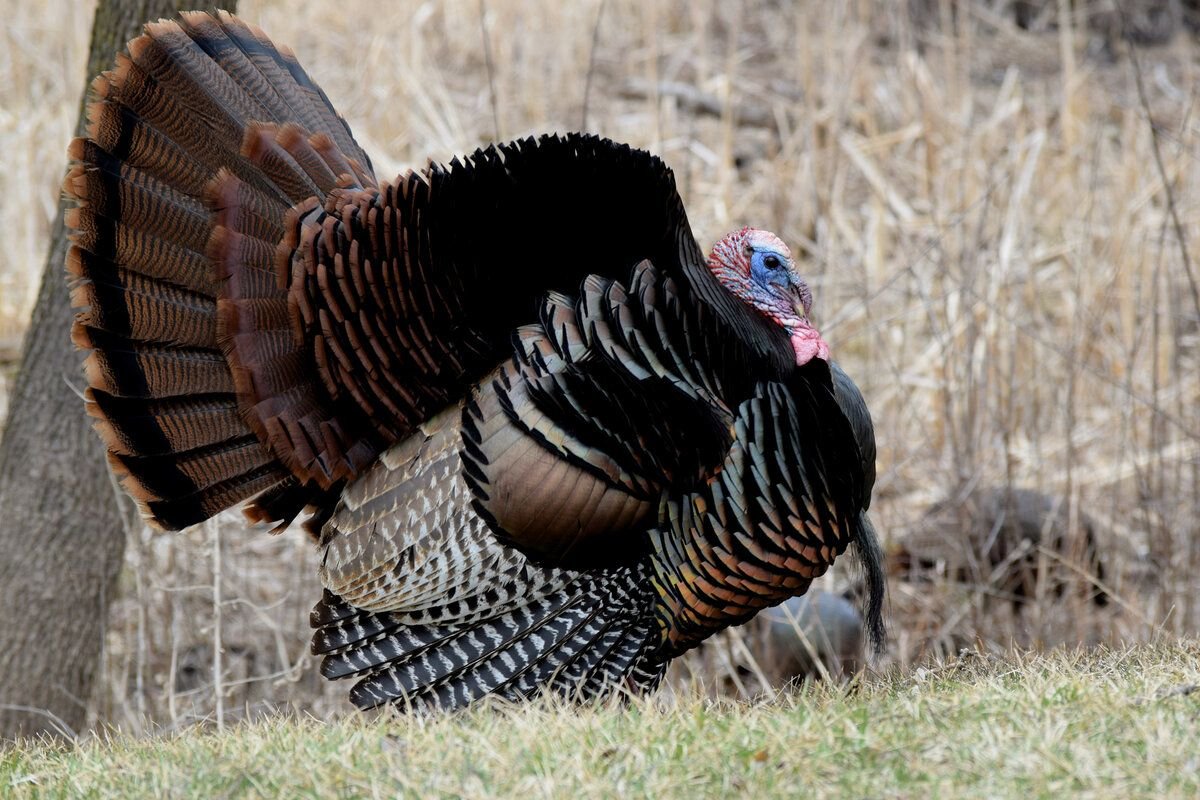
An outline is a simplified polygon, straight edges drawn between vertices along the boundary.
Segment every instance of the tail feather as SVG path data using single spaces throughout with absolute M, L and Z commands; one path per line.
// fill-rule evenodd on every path
M 323 133 L 317 133 L 309 138 L 309 143 L 318 155 L 339 178 L 339 186 L 342 185 L 341 176 L 352 176 L 361 186 L 371 186 L 375 183 L 369 172 L 364 170 L 361 162 L 348 158 L 331 137 Z
M 304 173 L 317 187 L 322 194 L 327 194 L 338 186 L 338 176 L 331 165 L 313 145 L 304 129 L 293 123 L 288 123 L 280 127 L 276 135 L 276 144 L 291 157 Z
M 233 385 L 227 364 L 220 353 L 212 350 L 163 347 L 105 336 L 100 329 L 80 326 L 74 333 L 75 342 L 84 341 L 90 346 L 100 345 L 89 354 L 84 363 L 85 375 L 91 389 L 123 397 L 146 398 L 180 397 L 199 394 L 232 394 Z
M 283 109 L 278 120 L 285 121 L 294 117 L 300 125 L 312 132 L 324 132 L 341 152 L 364 167 L 364 173 L 358 176 L 361 182 L 371 170 L 370 161 L 354 139 L 347 124 L 335 111 L 327 96 L 310 78 L 287 47 L 276 47 L 262 30 L 226 13 L 219 13 L 218 20 L 223 32 L 243 53 L 278 97 Z M 195 15 L 189 14 L 183 17 L 191 29 Z M 214 46 L 207 43 L 210 36 L 200 36 L 202 46 Z M 210 39 L 219 43 L 220 39 L 214 32 Z M 265 93 L 255 92 L 256 96 L 263 97 Z
M 281 217 L 278 211 L 278 203 L 275 198 L 236 178 L 227 168 L 221 167 L 204 188 L 202 194 L 207 209 L 215 210 L 222 217 L 221 224 L 214 225 L 214 234 L 221 229 L 232 231 L 269 243 L 277 243 L 287 233 L 286 220 L 289 211 Z M 227 279 L 235 275 L 237 271 L 229 268 L 237 262 L 227 262 L 216 266 L 225 268 L 217 273 L 218 278 Z M 276 271 L 273 262 L 270 272 L 275 277 Z M 212 256 L 213 243 L 210 238 L 209 252 Z
M 279 51 L 262 32 L 224 13 L 216 17 L 197 12 L 151 24 L 93 83 L 87 137 L 72 142 L 64 191 L 78 202 L 67 218 L 72 240 L 66 266 L 78 315 L 72 339 L 92 352 L 85 358 L 89 408 L 116 468 L 150 520 L 167 529 L 185 526 L 263 492 L 264 507 L 247 510 L 254 520 L 289 519 L 333 479 L 325 478 L 319 488 L 292 477 L 291 466 L 334 461 L 328 453 L 340 448 L 362 457 L 328 413 L 294 337 L 287 285 L 278 254 L 293 206 L 310 199 L 315 208 L 340 184 L 371 182 L 369 163 L 344 122 L 290 54 Z
M 117 56 L 116 67 L 100 76 L 92 85 L 100 98 L 116 102 L 132 110 L 138 119 L 142 120 L 171 142 L 184 159 L 196 163 L 210 176 L 222 167 L 228 168 L 240 178 L 286 205 L 286 196 L 248 163 L 238 157 L 244 134 L 245 123 L 217 104 L 202 88 L 189 85 L 183 75 L 173 74 L 174 84 L 163 83 L 134 56 Z M 129 43 L 130 53 L 143 52 L 151 40 L 148 33 Z
M 180 453 L 176 452 L 152 456 L 138 455 L 122 456 L 113 454 L 130 474 L 137 475 L 137 496 L 147 500 L 160 500 L 192 494 L 256 471 L 271 464 L 273 459 L 257 439 L 251 435 Z
M 160 398 L 148 399 L 119 397 L 92 389 L 90 409 L 95 416 L 108 422 L 101 430 L 108 449 L 119 455 L 157 456 L 186 452 L 243 436 L 245 429 L 235 401 L 224 395 L 204 395 L 179 398 Z
M 270 121 L 273 115 L 256 97 L 239 84 L 227 70 L 230 66 L 229 61 L 222 63 L 208 53 L 188 34 L 204 26 L 189 25 L 186 16 L 177 21 L 165 19 L 145 25 L 145 35 L 132 41 L 129 46 L 130 57 L 163 87 L 173 91 L 173 97 L 181 104 L 236 140 L 241 135 L 244 120 Z M 212 39 L 208 39 L 210 50 L 219 51 Z
M 211 298 L 152 279 L 138 272 L 117 268 L 85 272 L 86 282 L 77 283 L 72 292 L 72 301 L 80 310 L 78 320 L 84 325 L 102 329 L 134 341 L 215 350 L 217 346 L 217 307 Z
M 65 223 L 72 229 L 71 240 L 73 245 L 68 254 L 66 265 L 70 278 L 87 281 L 98 275 L 113 275 L 120 267 L 171 286 L 182 287 L 206 294 L 215 292 L 207 260 L 202 254 L 172 241 L 92 213 L 83 207 L 68 211 Z
M 249 164 L 229 157 L 239 152 L 248 122 L 269 119 L 261 106 L 200 51 L 173 21 L 161 21 L 145 25 L 146 33 L 129 43 L 130 67 L 122 71 L 120 61 L 112 82 L 121 100 L 131 87 L 140 95 L 151 95 L 156 99 L 147 107 L 158 113 L 152 122 L 186 150 L 189 155 L 200 155 L 207 163 L 233 168 L 245 181 L 280 195 L 279 189 Z M 192 46 L 182 45 L 184 39 Z
M 275 489 L 287 479 L 287 474 L 276 465 L 270 464 L 226 481 L 206 487 L 202 490 L 161 501 L 147 499 L 143 501 L 144 506 L 156 521 L 166 529 L 179 530 L 199 523 L 222 511 L 252 498 L 256 498 L 259 494 Z M 262 521 L 273 521 L 280 518 L 276 516 Z M 133 496 L 138 496 L 131 490 Z M 302 503 L 295 508 L 302 507 Z
M 98 99 L 88 107 L 88 119 L 87 138 L 74 140 L 70 154 L 73 159 L 94 163 L 101 155 L 147 174 L 157 176 L 162 185 L 175 188 L 184 197 L 199 197 L 212 173 L 173 140 L 149 123 L 128 107 L 112 100 Z M 112 89 L 102 75 L 96 82 L 107 92 Z
M 279 141 L 293 141 L 294 133 L 291 128 L 286 134 L 275 125 L 257 124 L 247 128 L 241 148 L 241 155 L 260 169 L 265 176 L 289 197 L 293 204 L 314 196 L 320 196 L 322 192 L 316 181 L 305 172 L 303 167 Z
M 152 173 L 119 161 L 98 148 L 78 139 L 70 155 L 81 160 L 86 159 L 92 168 L 86 169 L 80 164 L 73 165 L 64 181 L 65 191 L 74 196 L 87 199 L 80 207 L 91 215 L 122 222 L 127 226 L 162 239 L 168 237 L 178 245 L 199 253 L 203 252 L 210 234 L 211 224 L 203 203 L 154 177 Z
M 261 112 L 257 119 L 282 123 L 295 119 L 310 129 L 317 130 L 329 125 L 329 121 L 311 107 L 309 98 L 300 89 L 293 76 L 284 73 L 270 54 L 274 49 L 264 35 L 257 38 L 247 25 L 239 19 L 224 15 L 218 19 L 202 12 L 183 12 L 179 21 L 190 39 L 213 63 L 218 64 L 231 80 L 259 105 Z

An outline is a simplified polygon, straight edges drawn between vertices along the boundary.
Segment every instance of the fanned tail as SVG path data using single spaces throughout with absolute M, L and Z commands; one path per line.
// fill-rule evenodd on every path
M 72 142 L 64 191 L 78 203 L 68 216 L 72 242 L 66 265 L 78 314 L 72 339 L 90 352 L 86 360 L 88 410 L 109 450 L 111 464 L 152 523 L 167 529 L 183 528 L 258 495 L 251 517 L 288 521 L 331 479 L 304 486 L 290 467 L 296 451 L 309 452 L 318 463 L 334 438 L 320 391 L 305 374 L 302 345 L 292 336 L 286 274 L 280 274 L 276 252 L 285 236 L 291 208 L 311 198 L 314 205 L 339 186 L 374 185 L 370 163 L 337 113 L 289 52 L 275 47 L 260 31 L 227 14 L 184 13 L 179 20 L 150 23 L 110 70 L 94 80 L 87 136 Z
M 646 609 L 650 599 L 637 566 L 583 576 L 544 596 L 526 599 L 508 608 L 497 609 L 487 619 L 460 625 L 408 625 L 399 614 L 367 612 L 353 607 L 328 591 L 313 612 L 313 653 L 324 656 L 321 674 L 330 679 L 357 677 L 349 698 L 363 710 L 391 702 L 415 711 L 456 710 L 486 695 L 517 701 L 548 692 L 577 699 L 602 697 L 622 686 L 634 689 L 651 689 L 662 676 L 664 665 L 646 663 L 647 650 L 658 631 Z

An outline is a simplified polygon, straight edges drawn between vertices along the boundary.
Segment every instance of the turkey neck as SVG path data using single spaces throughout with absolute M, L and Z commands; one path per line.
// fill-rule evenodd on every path
M 707 265 L 707 259 L 696 247 L 688 222 L 685 218 L 678 223 L 680 232 L 679 247 L 680 269 L 685 282 L 694 293 L 715 315 L 727 329 L 727 335 L 741 341 L 762 368 L 762 374 L 782 378 L 794 370 L 796 361 L 792 345 L 784 329 L 756 313 L 748 313 L 744 304 L 730 293 L 711 272 Z

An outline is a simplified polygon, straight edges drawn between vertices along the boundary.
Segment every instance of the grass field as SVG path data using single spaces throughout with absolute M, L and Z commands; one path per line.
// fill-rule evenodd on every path
M 331 723 L 307 719 L 276 719 L 237 726 L 222 733 L 189 733 L 156 737 L 102 736 L 78 745 L 26 746 L 0 754 L 0 793 L 7 797 L 172 798 L 211 797 L 276 797 L 767 798 L 825 797 L 1184 798 L 1200 794 L 1200 644 L 1004 660 L 970 659 L 900 677 L 884 677 L 851 692 L 825 687 L 757 704 L 716 704 L 695 700 L 637 702 L 630 708 L 563 709 L 544 704 L 497 710 L 485 708 L 438 720 L 350 717 Z
M 1200 310 L 1192 245 L 1200 235 L 1200 136 L 1194 104 L 1200 76 L 1200 48 L 1191 34 L 1162 37 L 1133 52 L 1113 32 L 1111 3 L 1048 3 L 1027 31 L 1016 27 L 1002 2 L 684 2 L 680 0 L 452 0 L 303 4 L 289 0 L 242 0 L 240 11 L 294 51 L 344 114 L 383 177 L 502 138 L 583 127 L 657 152 L 675 169 L 694 230 L 703 246 L 745 223 L 776 230 L 800 255 L 816 294 L 816 322 L 872 407 L 881 448 L 873 514 L 887 548 L 894 550 L 937 497 L 983 485 L 1029 485 L 1062 499 L 1076 523 L 1084 512 L 1097 521 L 1114 604 L 1101 613 L 1043 592 L 1028 615 L 1007 614 L 979 586 L 891 584 L 892 645 L 880 664 L 909 668 L 967 645 L 1002 653 L 1011 645 L 1123 643 L 1194 634 L 1200 625 Z M 251 537 L 227 519 L 172 538 L 132 529 L 93 719 L 134 732 L 211 718 L 216 710 L 283 706 L 331 719 L 344 709 L 343 688 L 321 683 L 307 654 L 307 612 L 318 594 L 313 553 L 301 536 Z M 0 368 L 0 408 L 39 278 L 81 87 L 90 16 L 87 2 L 0 0 L 0 218 L 6 222 L 0 274 Z M 818 697 L 781 716 L 785 734 L 799 737 L 811 714 L 876 714 L 901 681 L 849 701 Z M 288 727 L 245 729 L 243 744 L 165 742 L 167 749 L 285 747 Z M 598 714 L 589 725 L 629 726 L 634 741 L 684 722 L 649 713 L 629 719 Z M 1193 701 L 1091 708 L 1098 721 L 1129 712 L 1110 729 Z M 1081 697 L 1153 691 L 1140 684 L 1107 683 L 1094 672 L 1079 677 Z M 97 781 L 103 750 L 49 758 L 62 769 L 74 759 Z M 120 740 L 110 758 L 155 759 L 155 746 Z M 694 666 L 727 664 L 738 643 L 728 642 Z M 752 711 L 720 725 L 767 724 L 770 714 Z M 497 722 L 471 717 L 445 725 L 480 731 Z M 1086 744 L 1089 735 L 1058 716 L 1064 735 Z M 411 735 L 448 737 L 457 728 L 432 726 Z M 1000 716 L 999 730 L 1015 731 L 1026 718 Z M 956 701 L 941 691 L 912 703 Z M 749 765 L 750 780 L 777 773 Z M 976 687 L 1004 686 L 999 672 Z M 312 725 L 303 736 L 333 742 Z M 994 730 L 978 719 L 978 742 Z

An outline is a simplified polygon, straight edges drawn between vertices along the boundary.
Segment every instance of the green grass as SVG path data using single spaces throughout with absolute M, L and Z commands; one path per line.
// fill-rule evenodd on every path
M 0 795 L 23 797 L 571 797 L 990 797 L 1195 797 L 1200 788 L 1200 641 L 1094 653 L 1025 656 L 1006 661 L 977 658 L 874 680 L 854 691 L 823 687 L 758 704 L 724 704 L 693 700 L 636 702 L 630 707 L 568 708 L 543 703 L 511 708 L 486 708 L 436 720 L 350 717 L 334 723 L 276 718 L 218 732 L 195 729 L 160 737 L 133 738 L 115 734 L 76 745 L 28 744 L 0 754 Z

